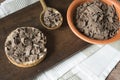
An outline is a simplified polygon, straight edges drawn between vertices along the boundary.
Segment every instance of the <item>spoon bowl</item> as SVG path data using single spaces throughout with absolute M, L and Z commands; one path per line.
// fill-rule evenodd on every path
M 54 8 L 48 7 L 46 5 L 44 1 L 45 0 L 40 0 L 40 2 L 43 8 L 43 10 L 40 14 L 40 21 L 43 26 L 47 29 L 52 30 L 59 28 L 62 24 L 63 22 L 63 18 L 60 12 Z M 44 22 L 44 16 L 45 12 L 49 10 L 50 8 L 53 12 L 55 14 L 59 15 L 59 19 L 60 17 L 59 22 L 59 23 L 54 26 L 55 27 L 47 26 Z

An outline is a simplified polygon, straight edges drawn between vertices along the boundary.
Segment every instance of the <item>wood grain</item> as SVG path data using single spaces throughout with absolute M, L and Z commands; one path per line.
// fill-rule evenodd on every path
M 0 20 L 0 54 L 1 52 L 0 59 L 0 67 L 1 65 L 0 72 L 0 80 L 32 80 L 38 75 L 45 70 L 46 70 L 60 62 L 65 59 L 69 57 L 70 56 L 74 55 L 75 52 L 79 50 L 82 50 L 88 46 L 89 46 L 89 44 L 81 40 L 75 36 L 69 28 L 66 19 L 66 12 L 69 5 L 72 1 L 73 0 L 57 0 L 57 3 L 56 0 L 46 0 L 47 5 L 53 7 L 57 9 L 62 13 L 64 20 L 64 22 L 61 28 L 58 29 L 53 31 L 47 30 L 41 26 L 39 19 L 40 11 L 41 13 L 42 9 L 39 2 L 36 3 L 28 7 L 10 15 Z M 24 68 L 19 68 L 10 63 L 5 54 L 4 49 L 4 43 L 6 38 L 10 32 L 18 27 L 22 27 L 23 26 L 31 26 L 35 27 L 39 29 L 43 32 L 44 32 L 47 37 L 48 41 L 47 44 L 48 52 L 47 56 L 43 62 L 36 66 L 35 67 L 23 69 Z
M 120 80 L 120 62 L 119 62 L 109 75 L 106 80 Z
M 6 0 L 0 0 L 0 4 L 1 3 Z

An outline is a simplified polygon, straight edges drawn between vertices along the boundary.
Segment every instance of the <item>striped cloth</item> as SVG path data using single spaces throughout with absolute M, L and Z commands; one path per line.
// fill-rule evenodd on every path
M 120 41 L 107 45 L 93 45 L 83 51 L 77 52 L 77 54 L 66 60 L 60 63 L 56 66 L 48 70 L 43 73 L 38 75 L 39 76 L 36 76 L 34 80 L 105 80 L 109 74 L 116 65 L 120 60 L 120 45 L 119 47 Z
M 2 18 L 17 11 L 23 8 L 36 2 L 40 0 L 6 0 L 0 4 L 0 18 Z
M 119 47 L 120 41 L 117 41 L 117 42 L 107 45 L 93 45 L 86 49 L 82 51 L 79 51 L 75 54 L 77 55 L 72 56 L 69 58 L 63 61 L 57 65 L 48 70 L 43 72 L 43 73 L 38 75 L 34 77 L 34 80 L 105 80 L 107 76 L 108 76 L 111 71 L 120 60 L 120 45 Z M 17 11 L 21 9 L 38 1 L 40 0 L 7 0 L 0 4 L 0 18 L 2 18 Z

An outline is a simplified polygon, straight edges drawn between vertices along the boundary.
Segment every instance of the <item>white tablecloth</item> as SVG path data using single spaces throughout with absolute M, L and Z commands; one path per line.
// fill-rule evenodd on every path
M 92 46 L 88 48 L 83 51 L 78 52 L 77 54 L 66 60 L 57 65 L 41 74 L 35 77 L 35 80 L 105 80 L 106 78 L 115 66 L 119 61 L 120 59 L 120 47 L 118 47 L 118 46 L 120 43 L 120 41 L 117 42 L 109 45 L 100 46 L 96 45 L 92 45 Z M 117 46 L 115 46 L 116 44 Z
M 2 18 L 17 11 L 23 8 L 36 2 L 40 0 L 5 0 L 4 2 L 0 4 L 0 18 Z

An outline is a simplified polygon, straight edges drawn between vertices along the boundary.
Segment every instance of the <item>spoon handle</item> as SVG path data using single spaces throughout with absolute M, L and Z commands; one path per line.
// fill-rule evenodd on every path
M 42 5 L 44 11 L 47 7 L 46 4 L 44 0 L 40 0 L 41 5 Z

